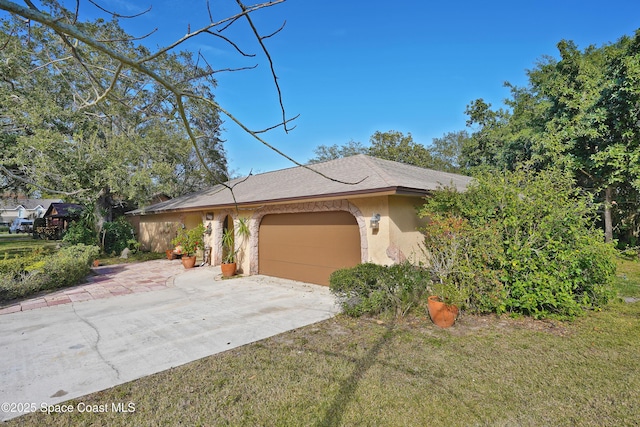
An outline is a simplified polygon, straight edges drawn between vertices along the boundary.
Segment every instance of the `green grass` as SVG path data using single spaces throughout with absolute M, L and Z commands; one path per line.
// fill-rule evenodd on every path
M 640 412 L 640 373 L 638 362 L 640 343 L 640 303 L 626 303 L 616 299 L 601 312 L 593 312 L 571 323 L 488 316 L 462 316 L 452 329 L 438 329 L 421 313 L 398 322 L 339 317 L 206 358 L 69 402 L 89 404 L 135 403 L 135 413 L 67 414 L 32 414 L 12 421 L 7 425 L 128 425 L 339 426 L 343 425 L 410 426 L 447 424 L 453 426 L 542 426 L 610 426 L 637 425 Z M 640 282 L 640 264 L 620 261 L 620 274 L 617 281 L 625 293 L 637 295 Z
M 0 261 L 6 257 L 11 259 L 12 257 L 29 255 L 36 251 L 43 254 L 53 253 L 62 241 L 54 241 L 37 239 L 33 239 L 31 235 L 19 234 L 0 234 Z M 99 258 L 101 265 L 110 265 L 123 263 L 142 262 L 166 257 L 164 253 L 143 252 L 132 253 L 128 259 L 122 259 L 117 256 L 101 255 Z
M 59 242 L 55 241 L 49 241 L 38 239 L 33 239 L 31 235 L 19 234 L 0 234 L 0 261 L 6 257 L 13 258 L 17 256 L 21 256 L 28 255 L 35 250 L 41 250 L 46 253 L 49 253 L 54 251 Z
M 621 259 L 617 259 L 617 283 L 620 296 L 625 297 L 640 297 L 640 261 L 632 261 Z

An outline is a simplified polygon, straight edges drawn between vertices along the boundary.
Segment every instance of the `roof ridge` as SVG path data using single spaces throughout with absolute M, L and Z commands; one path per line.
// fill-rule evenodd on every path
M 376 157 L 364 154 L 358 154 L 363 156 L 367 162 L 372 168 L 380 177 L 383 181 L 389 185 L 393 182 L 392 177 L 383 169 L 379 163 L 379 161 L 383 161 L 386 159 L 381 159 Z M 390 162 L 392 161 L 387 161 Z

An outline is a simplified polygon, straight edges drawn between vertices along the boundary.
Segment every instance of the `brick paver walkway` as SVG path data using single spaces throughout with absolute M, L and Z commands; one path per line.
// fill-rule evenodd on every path
M 170 261 L 165 259 L 138 263 L 113 265 L 92 268 L 94 275 L 90 275 L 85 284 L 63 289 L 21 301 L 5 307 L 0 308 L 0 315 L 44 307 L 96 299 L 105 298 L 134 293 L 147 292 L 165 289 L 172 285 L 174 276 L 184 271 L 181 261 L 177 260 Z

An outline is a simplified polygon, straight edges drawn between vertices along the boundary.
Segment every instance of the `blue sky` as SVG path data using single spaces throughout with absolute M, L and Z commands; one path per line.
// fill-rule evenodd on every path
M 465 106 L 479 97 L 497 107 L 509 94 L 503 83 L 527 84 L 526 72 L 544 55 L 557 55 L 556 45 L 561 39 L 574 40 L 580 48 L 612 42 L 640 28 L 640 0 L 581 1 L 571 0 L 541 0 L 534 2 L 488 1 L 330 0 L 289 0 L 254 14 L 255 24 L 265 33 L 271 33 L 287 20 L 284 31 L 265 42 L 273 58 L 288 116 L 300 114 L 294 130 L 287 134 L 280 128 L 263 135 L 266 140 L 300 162 L 307 162 L 318 145 L 342 144 L 352 140 L 366 143 L 375 131 L 395 130 L 412 134 L 415 141 L 428 145 L 433 139 L 446 133 L 465 129 Z M 230 29 L 227 35 L 248 51 L 259 54 L 256 59 L 243 59 L 212 38 L 200 38 L 188 47 L 201 50 L 214 68 L 259 64 L 257 70 L 218 74 L 217 100 L 250 128 L 261 129 L 277 123 L 281 118 L 275 89 L 266 62 L 243 24 Z M 139 2 L 109 0 L 123 9 L 152 5 L 151 13 L 123 25 L 131 34 L 140 35 L 153 25 L 159 31 L 145 42 L 164 44 L 185 34 L 188 26 L 193 30 L 209 22 L 204 0 L 147 0 Z M 224 138 L 231 169 L 238 174 L 262 172 L 293 166 L 290 162 L 265 148 L 226 119 Z M 218 18 L 237 8 L 233 0 L 211 0 L 214 16 Z

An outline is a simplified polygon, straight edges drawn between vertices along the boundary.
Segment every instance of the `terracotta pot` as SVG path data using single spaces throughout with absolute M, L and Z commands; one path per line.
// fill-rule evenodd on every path
M 225 277 L 230 277 L 236 274 L 236 263 L 222 263 L 221 265 L 222 275 Z
M 173 250 L 169 249 L 170 250 L 166 250 L 166 256 L 168 260 L 172 260 L 177 258 L 175 252 L 174 254 Z
M 438 326 L 444 328 L 448 328 L 454 324 L 458 314 L 458 307 L 454 305 L 449 305 L 439 300 L 439 296 L 428 296 L 428 308 L 429 314 L 433 322 Z
M 182 256 L 181 261 L 182 259 L 182 263 L 185 269 L 193 268 L 195 265 L 196 261 L 196 257 L 195 255 L 193 256 Z
M 99 267 L 100 265 L 100 261 L 98 260 L 94 260 L 93 263 L 93 267 Z

